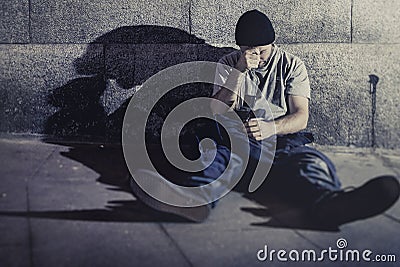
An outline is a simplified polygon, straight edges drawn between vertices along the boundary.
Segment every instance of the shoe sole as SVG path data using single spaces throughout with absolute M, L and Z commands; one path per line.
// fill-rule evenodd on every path
M 152 208 L 156 210 L 177 215 L 187 219 L 194 222 L 202 222 L 207 219 L 210 213 L 210 206 L 206 205 L 194 207 L 182 207 L 170 205 L 157 200 L 149 195 L 141 188 L 137 185 L 132 176 L 128 174 L 130 181 L 130 185 L 133 192 L 143 203 Z M 152 171 L 143 169 L 135 170 L 134 176 L 137 177 L 146 178 L 146 182 L 150 183 L 151 187 L 161 193 L 165 191 L 162 187 L 168 185 L 167 183 L 159 183 L 162 178 L 159 174 Z M 176 190 L 172 187 L 168 187 L 176 192 L 175 197 L 179 198 L 181 202 L 187 202 L 188 200 L 187 196 L 183 195 L 182 192 Z

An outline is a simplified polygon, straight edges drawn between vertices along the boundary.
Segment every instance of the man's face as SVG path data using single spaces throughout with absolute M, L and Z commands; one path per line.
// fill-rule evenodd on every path
M 240 46 L 240 50 L 243 52 L 247 50 L 253 51 L 252 52 L 252 53 L 260 56 L 260 60 L 258 66 L 259 68 L 263 67 L 267 64 L 268 60 L 272 53 L 272 44 L 268 44 L 270 45 L 258 46 L 253 47 L 249 46 Z

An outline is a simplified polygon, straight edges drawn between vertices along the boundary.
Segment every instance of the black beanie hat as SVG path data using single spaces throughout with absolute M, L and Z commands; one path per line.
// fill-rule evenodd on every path
M 261 12 L 257 10 L 252 10 L 246 12 L 241 16 L 236 24 L 235 35 L 236 44 L 240 46 L 259 46 L 271 44 L 275 39 L 275 32 L 271 22 L 267 16 Z

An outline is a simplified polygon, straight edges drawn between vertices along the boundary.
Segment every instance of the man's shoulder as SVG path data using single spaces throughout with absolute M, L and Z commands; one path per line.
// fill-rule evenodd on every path
M 279 59 L 283 60 L 286 64 L 295 65 L 303 64 L 303 62 L 301 58 L 294 54 L 280 47 L 276 47 L 277 51 L 276 55 Z

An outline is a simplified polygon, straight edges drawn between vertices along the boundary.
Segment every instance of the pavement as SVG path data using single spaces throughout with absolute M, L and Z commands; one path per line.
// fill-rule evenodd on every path
M 278 201 L 268 200 L 250 194 L 246 195 L 233 191 L 221 200 L 205 223 L 192 223 L 178 217 L 151 210 L 135 198 L 130 192 L 126 179 L 126 168 L 120 147 L 116 145 L 59 143 L 44 142 L 38 138 L 0 138 L 0 267 L 20 266 L 49 267 L 60 266 L 244 266 L 366 266 L 399 266 L 400 256 L 400 202 L 396 204 L 383 214 L 372 218 L 343 225 L 337 229 L 324 229 L 310 223 L 301 211 Z M 317 146 L 320 150 L 326 153 L 335 163 L 344 186 L 356 186 L 377 175 L 394 174 L 400 177 L 400 151 L 394 150 Z M 337 251 L 332 253 L 332 261 L 328 257 L 327 251 L 322 262 L 303 261 L 293 262 L 289 257 L 295 258 L 297 250 L 301 256 L 304 251 L 314 250 L 319 254 L 328 249 Z M 344 256 L 348 250 L 359 250 L 360 261 L 352 261 Z M 365 256 L 374 262 L 364 262 L 361 253 L 366 250 L 373 251 Z M 280 255 L 282 259 L 286 257 L 287 263 L 278 259 L 277 250 L 285 250 Z M 378 259 L 392 260 L 394 254 L 397 262 L 377 262 Z M 271 258 L 261 261 L 256 257 L 264 258 L 266 249 Z

